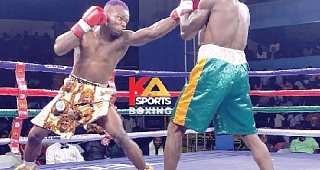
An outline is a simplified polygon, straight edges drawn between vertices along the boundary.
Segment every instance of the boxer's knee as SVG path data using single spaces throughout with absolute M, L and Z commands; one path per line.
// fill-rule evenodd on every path
M 31 131 L 29 132 L 28 137 L 28 143 L 31 144 L 35 145 L 40 144 L 41 144 L 41 143 L 45 136 L 46 137 L 48 133 L 48 130 L 38 127 L 33 127 Z
M 170 135 L 177 134 L 182 135 L 186 132 L 187 128 L 183 126 L 177 125 L 172 122 L 170 122 L 168 126 L 168 131 L 167 129 L 168 135 L 168 136 Z
M 34 133 L 29 133 L 28 138 L 28 143 L 31 144 L 36 145 L 37 144 L 41 144 L 41 143 L 43 139 L 41 136 L 41 135 Z

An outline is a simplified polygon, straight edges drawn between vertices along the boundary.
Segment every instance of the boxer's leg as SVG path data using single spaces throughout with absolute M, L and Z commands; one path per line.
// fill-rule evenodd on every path
M 164 164 L 165 170 L 175 170 L 181 155 L 182 136 L 186 130 L 186 128 L 194 130 L 200 133 L 204 133 L 214 116 L 219 106 L 230 86 L 229 78 L 223 77 L 224 73 L 224 68 L 225 62 L 220 62 L 220 60 L 211 58 L 207 59 L 203 58 L 196 65 L 191 72 L 189 81 L 184 88 L 178 99 L 175 107 L 173 110 L 172 121 L 168 127 L 168 135 L 166 141 L 164 156 Z
M 24 163 L 16 168 L 15 170 L 34 170 L 36 169 L 35 164 L 35 162 L 41 151 L 42 146 L 42 142 L 43 138 L 47 136 L 49 131 L 46 129 L 39 127 L 35 125 L 30 131 L 28 135 L 28 139 L 24 152 Z
M 24 153 L 24 160 L 27 162 L 35 162 L 36 158 L 39 156 L 42 146 L 42 140 L 47 136 L 49 132 L 48 130 L 41 127 L 35 126 L 30 130 L 30 131 L 28 135 L 28 141 L 27 141 Z
M 141 170 L 148 169 L 143 157 L 142 152 L 137 144 L 131 139 L 129 137 L 125 131 L 123 127 L 123 125 L 122 121 L 120 117 L 113 107 L 109 107 L 108 114 L 105 116 L 97 120 L 98 125 L 105 129 L 106 131 L 124 151 L 129 160 L 133 163 L 138 170 Z
M 216 134 L 235 134 L 242 135 L 242 138 L 247 147 L 252 151 L 253 157 L 256 162 L 261 170 L 273 170 L 273 164 L 271 159 L 270 154 L 265 144 L 261 141 L 256 132 L 255 122 L 253 116 L 252 106 L 249 93 L 250 93 L 250 89 L 248 75 L 248 69 L 246 64 L 241 65 L 236 66 L 230 65 L 230 72 L 235 73 L 232 90 L 226 97 L 218 110 L 217 115 L 217 119 L 215 119 L 215 130 Z

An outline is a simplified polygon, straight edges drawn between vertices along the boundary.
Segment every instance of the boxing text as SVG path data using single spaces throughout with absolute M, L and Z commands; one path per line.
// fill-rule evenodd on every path
M 128 114 L 167 114 L 166 110 L 170 109 L 170 113 L 171 113 L 171 109 L 169 106 L 171 105 L 171 101 L 170 94 L 163 83 L 159 78 L 155 78 L 143 77 L 136 81 L 136 78 L 132 77 L 130 78 L 129 79 L 129 109 L 130 113 Z M 154 86 L 158 88 L 158 90 L 153 90 Z

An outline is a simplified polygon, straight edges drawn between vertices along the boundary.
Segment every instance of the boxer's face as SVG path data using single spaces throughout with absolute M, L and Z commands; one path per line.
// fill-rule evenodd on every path
M 108 21 L 107 21 L 106 25 L 109 29 L 112 36 L 116 37 L 120 37 L 123 33 L 129 21 L 129 11 L 124 8 L 121 6 L 110 6 L 107 10 L 106 12 L 108 17 Z

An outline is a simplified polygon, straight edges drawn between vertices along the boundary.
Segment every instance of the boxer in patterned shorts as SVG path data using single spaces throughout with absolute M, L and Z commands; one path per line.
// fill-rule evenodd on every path
M 135 32 L 126 29 L 129 19 L 129 8 L 123 1 L 117 0 L 109 0 L 103 8 L 97 6 L 93 6 L 88 9 L 80 20 L 67 32 L 61 35 L 55 40 L 54 49 L 55 53 L 59 56 L 64 55 L 74 49 L 74 63 L 72 72 L 65 80 L 58 95 L 31 121 L 35 125 L 29 133 L 24 156 L 24 164 L 18 167 L 17 170 L 30 169 L 35 169 L 34 162 L 38 155 L 41 148 L 42 139 L 47 136 L 49 130 L 57 134 L 70 139 L 74 134 L 76 126 L 82 126 L 89 131 L 94 130 L 100 133 L 108 133 L 114 140 L 124 151 L 126 155 L 138 170 L 151 169 L 146 164 L 143 158 L 142 153 L 137 144 L 130 139 L 124 130 L 121 118 L 117 113 L 112 103 L 112 97 L 115 93 L 108 80 L 115 68 L 117 64 L 125 55 L 130 46 L 140 46 L 157 39 L 172 31 L 178 25 L 177 16 L 173 15 Z

